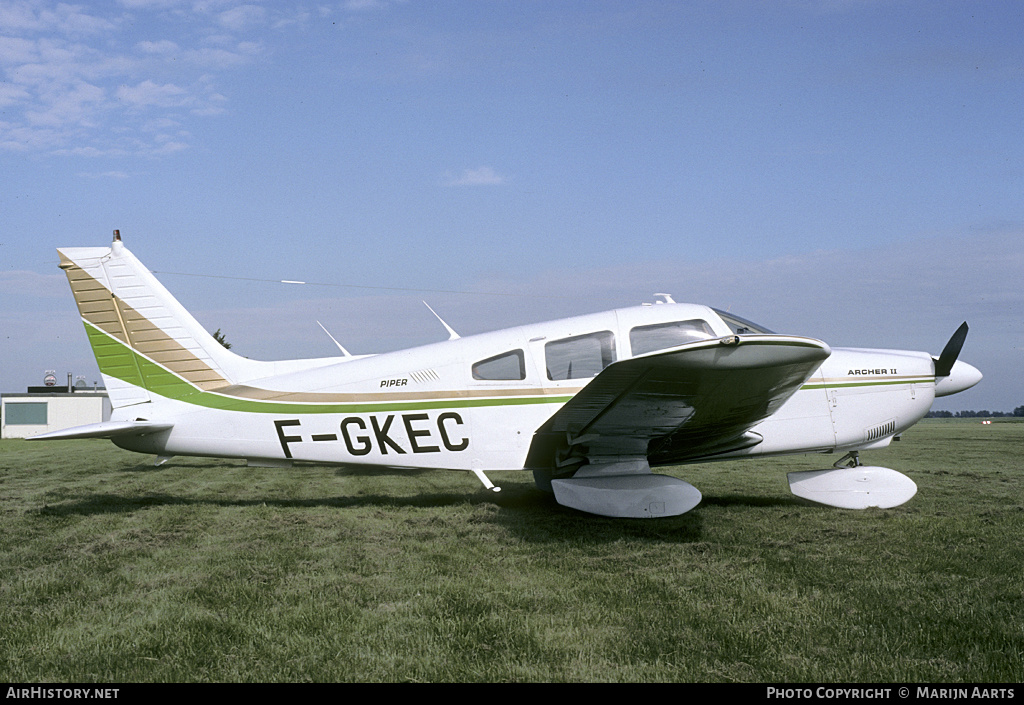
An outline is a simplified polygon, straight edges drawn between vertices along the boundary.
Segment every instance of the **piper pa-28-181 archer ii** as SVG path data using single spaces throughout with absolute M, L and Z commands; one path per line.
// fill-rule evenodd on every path
M 982 379 L 979 370 L 957 359 L 967 334 L 966 322 L 957 330 L 937 359 L 925 352 L 834 348 L 813 338 L 776 334 L 731 314 L 701 305 L 676 303 L 663 293 L 661 302 L 462 337 L 454 333 L 444 342 L 377 355 L 335 357 L 267 362 L 241 358 L 218 343 L 123 245 L 117 232 L 111 247 L 60 249 L 60 267 L 66 272 L 113 407 L 110 421 L 43 434 L 35 439 L 108 438 L 122 448 L 158 456 L 158 462 L 180 455 L 246 459 L 252 465 L 287 467 L 300 462 L 391 468 L 467 470 L 496 492 L 485 471 L 532 470 L 538 487 L 553 492 L 557 503 L 586 512 L 612 517 L 659 517 L 683 514 L 701 502 L 701 492 L 679 478 L 651 473 L 651 467 L 800 453 L 846 453 L 831 469 L 789 473 L 790 488 L 796 496 L 842 508 L 893 507 L 908 501 L 918 489 L 912 480 L 895 470 L 861 465 L 858 452 L 883 447 L 926 415 L 935 397 L 963 391 Z

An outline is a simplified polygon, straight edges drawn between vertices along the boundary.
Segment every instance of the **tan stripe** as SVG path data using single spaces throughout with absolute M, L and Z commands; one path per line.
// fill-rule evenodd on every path
M 61 267 L 66 273 L 82 318 L 109 335 L 149 358 L 157 362 L 195 386 L 206 391 L 227 386 L 229 382 L 143 315 L 115 295 L 100 282 L 61 253 Z
M 210 391 L 228 396 L 252 400 L 306 403 L 329 403 L 439 400 L 443 399 L 517 397 L 557 395 L 573 395 L 579 392 L 583 387 L 563 388 L 485 389 L 447 390 L 432 392 L 365 393 L 303 392 L 292 392 L 268 390 L 241 385 L 232 385 Z
M 60 267 L 65 270 L 74 297 L 82 318 L 123 343 L 129 342 L 121 325 L 117 312 L 114 307 L 114 296 L 105 286 L 60 252 L 61 263 Z
M 891 382 L 908 381 L 930 381 L 931 378 L 925 373 L 914 375 L 900 375 L 858 376 L 860 375 L 826 378 L 822 380 L 825 384 L 838 384 L 859 381 L 869 382 L 876 381 L 887 381 Z M 812 377 L 806 382 L 810 384 L 820 383 Z
M 530 388 L 493 388 L 420 392 L 343 393 L 321 392 L 292 392 L 262 389 L 240 384 L 234 385 L 126 303 L 72 261 L 61 255 L 62 262 L 83 319 L 202 390 L 215 392 L 221 395 L 251 400 L 309 403 L 377 402 L 438 400 L 442 399 L 520 397 L 558 395 L 574 395 L 584 387 Z

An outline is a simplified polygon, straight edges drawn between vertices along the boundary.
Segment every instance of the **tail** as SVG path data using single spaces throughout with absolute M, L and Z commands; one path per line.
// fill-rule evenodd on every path
M 124 246 L 115 230 L 115 240 L 109 248 L 60 248 L 60 266 L 66 273 L 114 409 L 152 401 L 152 395 L 181 398 L 185 384 L 193 391 L 208 391 L 228 386 L 239 380 L 254 376 L 253 367 L 261 364 L 231 353 L 213 338 Z

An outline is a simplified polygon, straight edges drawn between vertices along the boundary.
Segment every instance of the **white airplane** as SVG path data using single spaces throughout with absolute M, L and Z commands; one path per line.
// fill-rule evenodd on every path
M 254 465 L 283 467 L 302 462 L 393 468 L 467 470 L 496 492 L 484 471 L 532 470 L 538 487 L 553 492 L 557 503 L 586 512 L 613 517 L 658 517 L 684 514 L 700 502 L 700 491 L 681 479 L 652 473 L 651 467 L 800 453 L 846 453 L 831 469 L 788 473 L 792 493 L 820 503 L 847 508 L 898 506 L 917 493 L 914 482 L 895 470 L 860 465 L 859 451 L 884 447 L 927 414 L 934 398 L 965 390 L 981 380 L 981 372 L 957 358 L 968 331 L 964 323 L 936 359 L 924 352 L 835 348 L 813 338 L 776 334 L 741 318 L 705 306 L 677 303 L 663 293 L 661 302 L 458 338 L 452 329 L 449 341 L 378 355 L 336 357 L 268 362 L 241 358 L 218 343 L 123 245 L 117 232 L 111 247 L 58 250 L 114 409 L 110 421 L 43 434 L 34 439 L 109 438 L 121 448 L 156 455 L 158 464 L 175 455 L 241 458 Z

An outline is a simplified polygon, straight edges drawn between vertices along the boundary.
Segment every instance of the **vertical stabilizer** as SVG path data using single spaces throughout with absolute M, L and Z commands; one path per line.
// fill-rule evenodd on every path
M 58 250 L 61 260 L 60 267 L 65 270 L 113 405 L 117 408 L 152 401 L 152 394 L 169 395 L 172 387 L 180 391 L 183 384 L 204 391 L 228 385 L 241 374 L 248 361 L 230 352 L 216 341 L 174 298 L 120 241 L 116 239 L 109 248 L 63 248 Z

